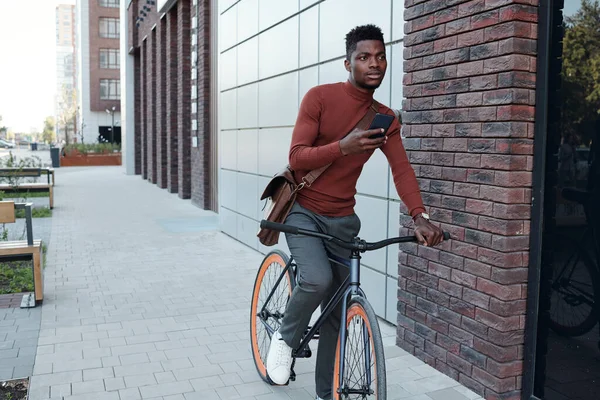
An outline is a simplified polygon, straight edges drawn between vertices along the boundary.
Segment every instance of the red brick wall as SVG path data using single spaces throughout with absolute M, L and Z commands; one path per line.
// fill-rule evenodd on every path
M 134 125 L 135 133 L 134 131 L 135 161 L 135 174 L 142 174 L 142 120 L 141 122 L 142 108 L 141 73 L 142 69 L 140 51 L 141 50 L 137 49 L 134 56 L 134 94 L 135 98 L 134 103 L 134 119 L 135 117 Z
M 179 0 L 176 5 L 177 19 L 177 47 L 179 63 L 178 65 L 179 69 L 177 90 L 178 94 L 178 165 L 178 194 L 180 198 L 187 199 L 191 198 L 191 83 L 191 64 L 190 60 L 191 56 L 191 32 L 190 28 L 191 22 L 190 10 L 191 6 L 191 1 L 185 1 Z
M 146 54 L 147 50 L 146 41 L 143 41 L 140 47 L 141 49 L 140 53 L 141 67 L 140 75 L 141 97 L 141 109 L 139 114 L 141 121 L 141 138 L 140 142 L 141 160 L 141 171 L 143 179 L 147 179 L 148 175 L 147 172 L 148 168 L 147 159 L 147 120 L 146 116 L 147 98 L 147 86 L 146 88 L 147 75 L 145 71 L 147 70 L 147 61 Z
M 197 28 L 195 29 L 198 39 L 195 49 L 197 53 L 197 78 L 195 82 L 197 97 L 197 114 L 193 115 L 197 120 L 197 129 L 195 133 L 198 140 L 198 147 L 192 149 L 192 203 L 204 209 L 210 209 L 210 152 L 211 148 L 210 115 L 210 31 L 210 0 L 199 0 L 194 8 L 192 15 L 197 17 Z
M 179 100 L 177 90 L 179 69 L 178 64 L 177 49 L 175 45 L 167 46 L 166 82 L 167 90 L 167 120 L 166 132 L 167 142 L 167 187 L 169 192 L 174 193 L 178 193 L 178 136 L 177 132 L 178 126 L 177 119 L 178 121 L 177 113 Z M 177 13 L 173 11 L 166 14 L 167 24 L 166 42 L 171 44 L 175 42 L 177 35 Z
M 424 199 L 433 219 L 452 234 L 452 240 L 435 249 L 406 245 L 401 255 L 399 287 L 398 345 L 489 399 L 520 399 L 526 303 L 534 113 L 537 23 L 537 0 L 405 0 L 404 126 L 405 144 L 421 185 Z M 410 224 L 410 218 L 403 218 L 403 223 Z
M 157 185 L 161 188 L 167 188 L 167 172 L 166 141 L 167 137 L 166 132 L 166 122 L 167 118 L 166 109 L 166 50 L 167 46 L 166 35 L 166 19 L 162 17 L 157 24 L 156 33 L 157 40 L 156 79 L 156 100 L 157 104 L 156 113 L 157 116 L 156 121 L 156 153 Z
M 156 92 L 156 30 L 152 29 L 146 40 L 147 44 L 147 63 L 146 74 L 147 80 L 146 85 L 147 89 L 146 104 L 146 122 L 147 128 L 146 132 L 147 140 L 147 158 L 148 180 L 153 183 L 156 183 L 156 127 L 156 103 L 157 99 Z

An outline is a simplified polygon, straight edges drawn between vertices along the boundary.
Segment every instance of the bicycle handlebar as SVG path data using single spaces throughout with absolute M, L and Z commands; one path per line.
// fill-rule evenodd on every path
M 334 236 L 300 228 L 295 226 L 276 223 L 266 220 L 262 220 L 260 224 L 260 228 L 276 231 L 298 235 L 298 234 L 320 238 L 329 241 L 335 242 L 342 247 L 349 250 L 368 251 L 376 250 L 387 246 L 393 244 L 412 242 L 416 242 L 417 240 L 416 236 L 407 236 L 391 238 L 375 242 L 367 242 L 363 240 L 356 240 L 353 242 L 344 241 Z M 444 240 L 449 240 L 451 235 L 447 232 L 443 232 Z

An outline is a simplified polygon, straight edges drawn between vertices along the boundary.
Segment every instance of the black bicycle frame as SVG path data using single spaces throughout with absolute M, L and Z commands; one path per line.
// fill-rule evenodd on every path
M 315 323 L 304 337 L 298 347 L 291 352 L 294 358 L 303 356 L 308 345 L 322 325 L 326 319 L 338 305 L 342 300 L 341 307 L 342 322 L 340 325 L 340 365 L 339 386 L 341 389 L 343 376 L 345 355 L 345 345 L 347 337 L 347 328 L 344 317 L 347 313 L 347 306 L 350 299 L 354 296 L 363 296 L 366 300 L 366 295 L 360 287 L 360 255 L 359 251 L 353 251 L 351 256 L 349 265 L 330 257 L 328 261 L 344 266 L 349 267 L 350 271 L 349 275 L 337 290 L 332 298 L 328 303 Z M 272 297 L 276 289 L 292 264 L 293 259 L 291 257 L 268 296 L 261 310 L 261 315 L 265 310 L 266 306 Z M 371 376 L 369 367 L 371 363 L 368 339 L 365 336 L 365 362 L 367 377 L 367 384 L 369 388 L 371 384 Z M 269 334 L 272 335 L 274 331 L 265 321 L 263 321 Z M 367 330 L 365 333 L 369 333 L 367 327 L 362 327 Z

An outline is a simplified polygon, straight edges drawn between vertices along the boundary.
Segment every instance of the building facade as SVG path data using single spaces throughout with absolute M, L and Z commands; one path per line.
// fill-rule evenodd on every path
M 128 153 L 133 159 L 132 170 L 151 182 L 205 209 L 216 210 L 217 200 L 217 184 L 216 151 L 217 137 L 214 133 L 217 121 L 213 117 L 217 102 L 211 101 L 211 87 L 216 86 L 216 75 L 210 72 L 216 67 L 216 61 L 209 56 L 213 45 L 210 33 L 215 24 L 211 23 L 210 0 L 180 1 L 133 0 L 127 3 L 128 35 L 128 59 L 132 63 L 134 108 L 130 111 L 135 115 L 131 141 L 133 147 Z
M 78 112 L 79 116 L 76 141 L 88 143 L 107 142 L 121 143 L 120 115 L 121 99 L 120 50 L 120 0 L 78 0 L 76 5 L 77 19 L 78 87 Z
M 563 257 L 556 250 L 570 248 L 555 239 L 568 226 L 568 236 L 586 231 L 584 208 L 562 191 L 583 186 L 594 179 L 587 171 L 562 180 L 558 152 L 589 154 L 596 121 L 577 125 L 565 119 L 566 101 L 560 100 L 563 39 L 575 20 L 565 23 L 562 0 L 371 0 L 367 8 L 362 0 L 267 0 L 171 1 L 135 0 L 126 2 L 129 43 L 126 54 L 131 65 L 127 107 L 129 111 L 126 160 L 129 171 L 204 208 L 218 211 L 223 232 L 262 253 L 270 252 L 256 238 L 263 205 L 258 199 L 270 177 L 286 165 L 291 135 L 300 102 L 307 91 L 315 85 L 343 81 L 349 77 L 343 66 L 346 33 L 357 24 L 374 23 L 383 29 L 388 57 L 388 72 L 374 98 L 392 108 L 402 109 L 404 145 L 420 182 L 424 200 L 434 222 L 450 233 L 453 238 L 435 249 L 410 244 L 366 254 L 362 264 L 361 284 L 380 318 L 397 327 L 397 345 L 488 399 L 595 399 L 597 378 L 581 362 L 582 358 L 593 364 L 598 341 L 578 338 L 598 326 L 594 305 L 556 290 L 574 284 L 573 279 L 552 276 Z M 369 241 L 410 233 L 412 227 L 394 187 L 385 157 L 377 151 L 365 166 L 358 184 L 356 211 L 362 221 L 361 236 Z M 573 327 L 560 322 L 562 317 L 581 314 L 580 304 L 587 309 L 587 320 Z M 577 267 L 590 274 L 584 281 L 597 281 L 592 268 Z M 565 137 L 564 129 L 574 129 L 577 142 Z M 594 14 L 594 9 L 584 0 L 581 11 Z M 577 372 L 565 377 L 564 368 Z M 559 360 L 554 349 L 568 358 Z M 559 306 L 572 307 L 561 314 Z M 288 251 L 282 236 L 281 250 Z M 559 334 L 576 338 L 558 339 Z
M 77 124 L 77 77 L 76 34 L 76 21 L 75 6 L 70 4 L 64 4 L 56 6 L 56 84 L 55 107 L 54 117 L 55 119 L 55 130 L 58 142 L 64 139 L 67 134 L 71 137 L 74 135 Z

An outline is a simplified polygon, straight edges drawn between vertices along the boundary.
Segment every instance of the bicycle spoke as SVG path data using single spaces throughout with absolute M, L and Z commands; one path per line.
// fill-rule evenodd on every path
M 343 390 L 373 390 L 374 385 L 376 385 L 376 375 L 374 369 L 374 365 L 375 355 L 370 353 L 370 361 L 367 368 L 366 361 L 366 351 L 373 353 L 373 348 L 368 330 L 362 317 L 354 316 L 348 325 L 348 334 L 346 344 Z M 372 399 L 376 398 L 374 392 L 372 395 L 354 394 L 348 394 L 343 397 L 345 399 Z M 370 385 L 367 378 L 368 370 L 370 370 L 371 380 Z M 368 343 L 368 348 L 365 348 L 365 343 Z
M 290 290 L 288 279 L 283 278 L 280 282 L 270 299 L 265 311 L 269 317 L 265 320 L 257 314 L 257 335 L 259 339 L 259 352 L 262 359 L 266 361 L 266 357 L 270 344 L 270 335 L 265 324 L 273 331 L 279 328 L 281 321 L 274 315 L 283 315 L 286 305 Z M 277 263 L 273 262 L 268 267 L 266 274 L 264 275 L 261 289 L 259 293 L 259 298 L 257 310 L 261 310 L 273 288 L 279 278 L 285 267 Z

